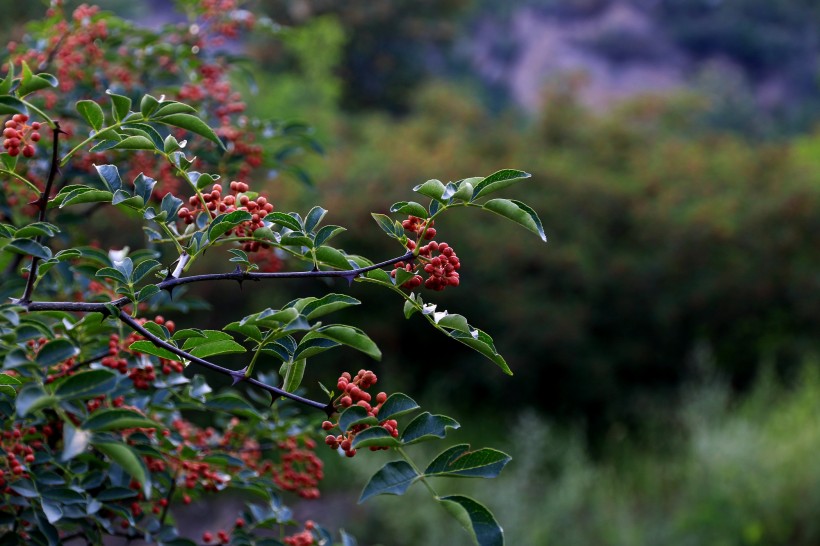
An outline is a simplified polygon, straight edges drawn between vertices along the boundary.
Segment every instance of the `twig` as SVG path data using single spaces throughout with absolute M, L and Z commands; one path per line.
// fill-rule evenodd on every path
M 127 313 L 120 311 L 118 318 L 134 330 L 158 347 L 165 349 L 180 357 L 224 375 L 230 376 L 235 382 L 244 381 L 270 393 L 275 396 L 282 396 L 308 406 L 325 411 L 329 416 L 335 411 L 332 405 L 308 399 L 254 379 L 244 377 L 244 370 L 232 370 L 195 356 L 163 340 L 149 332 L 136 320 Z
M 35 203 L 39 209 L 38 222 L 45 222 L 49 196 L 59 169 L 59 159 L 58 155 L 59 147 L 59 134 L 63 132 L 60 127 L 59 122 L 55 121 L 52 130 L 52 157 L 47 181 L 44 189 L 39 198 Z M 30 302 L 36 280 L 40 258 L 33 255 L 24 292 L 19 301 L 22 303 Z M 39 236 L 35 238 L 35 242 L 40 243 L 41 237 Z

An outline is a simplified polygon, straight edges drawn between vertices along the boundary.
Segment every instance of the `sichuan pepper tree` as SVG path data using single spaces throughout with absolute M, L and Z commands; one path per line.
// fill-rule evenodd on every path
M 381 494 L 401 495 L 417 481 L 484 546 L 503 544 L 503 531 L 484 505 L 463 495 L 439 496 L 433 487 L 436 477 L 496 477 L 511 457 L 494 449 L 455 444 L 422 467 L 408 455 L 408 446 L 442 438 L 460 425 L 453 418 L 422 411 L 409 395 L 380 391 L 376 370 L 346 370 L 329 385 L 301 385 L 305 369 L 311 358 L 329 350 L 353 350 L 378 360 L 382 353 L 363 330 L 333 320 L 333 313 L 360 304 L 343 290 L 354 281 L 392 292 L 407 318 L 416 314 L 441 333 L 477 351 L 506 373 L 511 373 L 489 335 L 431 302 L 435 292 L 458 287 L 462 263 L 436 230 L 434 221 L 451 209 L 465 207 L 498 213 L 546 239 L 538 217 L 525 203 L 492 195 L 530 175 L 510 169 L 446 184 L 432 179 L 412 189 L 420 200 L 394 203 L 389 214 L 373 214 L 376 224 L 394 242 L 388 258 L 375 261 L 330 244 L 345 228 L 323 223 L 327 212 L 317 205 L 304 214 L 278 211 L 263 192 L 271 168 L 301 174 L 289 160 L 292 150 L 316 148 L 303 126 L 251 120 L 229 82 L 227 58 L 215 52 L 220 40 L 261 24 L 231 0 L 182 2 L 190 20 L 152 33 L 84 4 L 66 17 L 57 1 L 21 44 L 11 44 L 0 86 L 4 152 L 0 153 L 0 265 L 3 269 L 0 312 L 0 418 L 0 531 L 3 543 L 57 544 L 75 541 L 100 545 L 107 535 L 164 544 L 331 544 L 334 536 L 315 522 L 296 522 L 283 502 L 291 495 L 315 500 L 324 471 L 317 449 L 332 449 L 349 458 L 367 450 L 388 450 L 396 456 L 365 483 L 359 502 Z M 238 282 L 251 294 L 256 283 L 288 278 L 339 279 L 338 293 L 296 299 L 277 309 L 265 308 L 216 329 L 179 328 L 172 319 L 202 307 L 184 293 L 188 284 Z M 208 530 L 201 537 L 181 537 L 170 508 L 225 491 L 243 491 L 251 500 L 229 528 Z M 141 248 L 101 248 L 84 240 L 82 228 L 94 214 L 121 228 L 107 237 L 136 239 L 127 228 L 135 219 L 142 224 Z M 219 271 L 206 271 L 202 258 L 208 250 L 223 260 Z M 230 387 L 216 388 L 199 371 L 229 378 Z M 224 355 L 242 355 L 243 367 L 228 367 Z M 354 538 L 340 530 L 341 544 L 355 544 Z

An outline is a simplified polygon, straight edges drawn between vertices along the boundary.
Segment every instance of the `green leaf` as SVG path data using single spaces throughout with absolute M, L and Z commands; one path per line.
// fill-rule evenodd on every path
M 469 444 L 461 444 L 452 447 L 439 454 L 428 466 L 424 472 L 424 476 L 435 477 L 470 477 L 493 478 L 497 477 L 505 465 L 511 460 L 510 456 L 500 451 L 489 448 L 484 448 L 471 452 Z
M 438 201 L 442 201 L 442 196 L 445 190 L 444 184 L 438 180 L 433 179 L 414 187 L 413 191 L 434 199 Z
M 316 249 L 316 257 L 318 261 L 340 270 L 348 270 L 352 268 L 346 256 L 342 252 L 335 248 L 328 246 L 321 246 Z
M 324 217 L 327 212 L 328 211 L 319 206 L 314 206 L 308 213 L 305 218 L 304 226 L 305 232 L 312 232 L 318 225 Z
M 390 236 L 394 238 L 399 239 L 404 236 L 404 229 L 401 224 L 395 221 L 387 215 L 376 213 L 371 213 L 371 215 L 383 231 Z
M 377 447 L 398 447 L 403 444 L 395 438 L 386 430 L 380 426 L 373 426 L 358 433 L 352 443 L 353 448 Z
M 129 136 L 115 144 L 111 149 L 134 150 L 148 150 L 153 151 L 157 149 L 153 141 L 146 137 L 139 135 L 135 135 L 133 136 Z
M 221 393 L 212 397 L 206 402 L 205 406 L 210 409 L 258 417 L 257 413 L 249 403 L 243 398 L 233 393 Z
M 265 220 L 288 228 L 293 231 L 300 231 L 302 228 L 301 224 L 291 215 L 275 211 L 268 214 L 265 218 Z
M 441 497 L 437 500 L 451 513 L 472 536 L 478 546 L 504 546 L 504 537 L 502 529 L 488 509 L 476 501 L 468 497 L 459 495 L 452 495 L 445 497 Z
M 406 427 L 401 436 L 402 443 L 407 445 L 436 438 L 445 438 L 448 429 L 458 429 L 460 426 L 458 422 L 448 416 L 440 415 L 432 415 L 428 412 L 424 412 L 412 420 Z
M 458 185 L 457 191 L 453 194 L 452 199 L 458 199 L 464 201 L 471 201 L 474 189 L 473 183 L 483 180 L 481 177 L 472 177 L 474 178 L 465 179 L 461 181 Z
M 426 208 L 417 202 L 400 201 L 391 205 L 390 210 L 392 212 L 402 213 L 422 218 L 428 218 L 429 214 Z
M 78 373 L 67 377 L 56 383 L 56 387 L 53 394 L 61 400 L 84 399 L 92 398 L 103 394 L 107 394 L 117 382 L 118 374 L 112 371 L 105 369 L 96 369 Z
M 91 433 L 86 430 L 76 428 L 69 422 L 63 422 L 63 450 L 61 456 L 61 461 L 66 462 L 72 459 L 78 455 L 85 452 L 91 438 Z
M 185 113 L 175 113 L 167 115 L 163 111 L 165 107 L 161 107 L 154 117 L 155 121 L 184 129 L 201 136 L 215 143 L 224 149 L 224 145 L 213 130 L 204 122 L 199 118 L 193 115 Z
M 19 390 L 16 402 L 16 410 L 19 417 L 23 417 L 38 410 L 55 405 L 57 401 L 55 397 L 46 393 L 41 386 L 36 383 L 28 383 Z
M 211 223 L 208 230 L 207 235 L 209 241 L 214 241 L 220 236 L 232 229 L 243 222 L 252 220 L 252 215 L 246 211 L 235 211 L 230 213 L 218 215 Z
M 106 94 L 110 96 L 112 103 L 112 113 L 116 121 L 120 121 L 126 118 L 130 111 L 131 103 L 131 99 L 122 95 L 116 94 L 106 89 Z
M 136 352 L 153 355 L 164 359 L 180 361 L 181 357 L 161 347 L 154 345 L 151 341 L 145 340 L 141 340 L 133 343 L 129 346 L 129 349 Z
M 44 260 L 48 260 L 52 257 L 52 253 L 50 249 L 31 239 L 15 239 L 2 248 L 4 250 L 8 250 L 18 254 L 29 255 L 37 257 Z
M 407 490 L 419 476 L 407 462 L 403 461 L 394 461 L 386 464 L 377 472 L 372 476 L 364 488 L 357 503 L 361 503 L 373 496 L 383 494 L 400 495 L 404 494 Z
M 540 237 L 546 243 L 547 239 L 541 222 L 535 211 L 525 204 L 517 200 L 499 199 L 493 199 L 483 204 L 483 208 L 509 219 L 523 226 Z
M 511 169 L 503 169 L 492 174 L 486 177 L 476 185 L 473 191 L 472 201 L 478 198 L 505 188 L 517 182 L 530 178 L 531 174 L 522 171 Z
M 105 502 L 128 499 L 137 496 L 138 492 L 132 489 L 123 487 L 118 487 L 109 487 L 101 491 L 96 497 L 97 500 L 101 502 Z
M 302 358 L 287 363 L 286 370 L 283 381 L 283 387 L 286 392 L 294 392 L 301 384 L 303 378 L 306 365 L 306 359 Z
M 0 81 L 0 95 L 7 95 L 11 90 L 13 84 L 14 78 L 14 63 L 10 62 L 7 63 L 8 69 L 7 75 L 4 80 Z
M 151 259 L 147 259 L 142 261 L 135 267 L 131 277 L 132 282 L 136 283 L 143 279 L 146 275 L 159 268 L 162 264 L 156 260 Z
M 160 117 L 168 115 L 181 113 L 192 114 L 196 113 L 196 109 L 186 104 L 175 101 L 162 101 L 159 108 L 155 114 L 156 117 Z
M 404 393 L 397 392 L 390 395 L 380 408 L 379 413 L 379 419 L 382 421 L 393 418 L 398 416 L 415 410 L 420 407 L 415 401 Z
M 187 351 L 192 355 L 201 358 L 205 358 L 209 356 L 220 354 L 239 353 L 246 352 L 245 348 L 234 340 L 231 335 L 224 332 L 213 330 L 204 330 L 205 337 L 191 337 L 186 340 L 183 346 L 183 350 Z
M 104 126 L 104 113 L 99 104 L 91 100 L 81 100 L 76 103 L 76 109 L 80 115 L 95 131 L 99 131 Z
M 117 282 L 121 284 L 128 284 L 128 279 L 122 272 L 117 269 L 109 267 L 105 267 L 98 270 L 95 274 L 96 278 L 107 279 L 112 279 Z
M 143 117 L 147 119 L 154 113 L 159 106 L 159 101 L 154 97 L 149 94 L 143 96 L 140 102 L 140 111 Z
M 302 340 L 312 339 L 316 337 L 323 337 L 347 345 L 364 353 L 376 360 L 380 360 L 381 356 L 381 352 L 376 345 L 365 333 L 358 329 L 353 327 L 341 325 L 328 325 L 309 332 Z
M 319 299 L 313 301 L 305 306 L 301 311 L 304 316 L 309 320 L 313 320 L 317 318 L 350 306 L 358 305 L 362 302 L 352 297 L 341 294 L 332 293 L 326 295 Z
M 457 331 L 445 332 L 448 336 L 472 348 L 491 360 L 502 369 L 502 371 L 508 375 L 513 375 L 513 374 L 503 357 L 497 352 L 493 344 L 492 338 L 487 334 L 479 329 L 475 329 L 472 334 L 467 334 Z
M 10 385 L 15 386 L 22 385 L 22 382 L 15 377 L 13 377 L 4 373 L 0 373 L 0 385 L 6 386 Z
M 46 500 L 42 500 L 41 505 L 43 511 L 49 523 L 53 524 L 62 519 L 63 515 L 63 511 L 59 504 L 51 501 Z
M 292 357 L 295 359 L 303 359 L 312 357 L 322 353 L 330 349 L 340 346 L 340 344 L 332 340 L 320 338 L 300 342 L 297 350 Z
M 122 182 L 117 167 L 113 165 L 108 164 L 106 165 L 94 165 L 100 178 L 112 194 L 113 193 L 122 188 Z
M 163 428 L 160 424 L 134 410 L 121 408 L 115 408 L 113 409 L 101 409 L 92 414 L 81 426 L 81 428 L 87 430 L 95 432 L 118 430 L 126 428 Z
M 21 83 L 17 90 L 17 94 L 22 98 L 29 94 L 38 90 L 50 87 L 57 87 L 58 81 L 53 75 L 45 73 L 34 75 L 25 61 L 22 64 Z
M 14 97 L 7 95 L 0 96 L 0 115 L 4 115 L 20 113 L 28 115 L 28 110 L 24 102 Z
M 80 349 L 66 338 L 59 338 L 48 342 L 39 351 L 36 358 L 36 363 L 42 367 L 49 367 L 64 361 L 77 355 L 80 353 Z
M 314 238 L 314 244 L 317 248 L 329 241 L 330 239 L 343 232 L 347 230 L 342 227 L 334 225 L 328 225 L 321 228 L 316 234 Z
M 40 236 L 46 237 L 50 237 L 60 232 L 60 229 L 56 226 L 47 222 L 34 222 L 23 227 L 16 231 L 15 236 L 21 238 L 28 238 Z
M 114 462 L 121 466 L 131 477 L 143 486 L 146 497 L 150 496 L 150 483 L 148 473 L 137 452 L 131 447 L 125 443 L 103 442 L 92 442 L 93 447 L 101 452 Z
M 111 202 L 113 198 L 113 193 L 105 190 L 98 190 L 85 187 L 75 189 L 65 194 L 61 199 L 59 194 L 52 202 L 59 203 L 59 208 L 63 208 L 70 205 L 97 202 Z
M 381 269 L 375 269 L 369 271 L 365 274 L 366 278 L 376 282 L 379 284 L 390 286 L 393 287 L 393 282 L 392 278 L 389 273 Z
M 124 190 L 120 189 L 115 192 L 112 198 L 112 205 L 116 205 L 140 211 L 144 208 L 145 202 L 141 196 L 132 196 Z
M 362 407 L 357 405 L 354 405 L 347 408 L 340 414 L 338 424 L 341 431 L 344 432 L 348 431 L 351 427 L 362 424 L 373 425 L 378 425 L 379 420 L 371 415 Z

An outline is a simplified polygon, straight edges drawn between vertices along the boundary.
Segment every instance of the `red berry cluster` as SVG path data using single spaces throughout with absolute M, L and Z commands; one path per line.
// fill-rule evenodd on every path
M 316 544 L 314 535 L 312 532 L 316 526 L 312 520 L 306 520 L 303 530 L 285 537 L 284 540 L 285 545 L 290 546 L 312 546 Z
M 211 191 L 203 194 L 201 199 L 196 195 L 190 197 L 188 203 L 190 207 L 179 208 L 178 215 L 186 224 L 192 224 L 199 212 L 203 210 L 203 201 L 211 217 L 216 217 L 217 213 L 229 213 L 239 210 L 251 213 L 252 217 L 250 221 L 241 224 L 232 230 L 228 231 L 227 235 L 234 234 L 240 237 L 250 237 L 256 229 L 264 227 L 263 219 L 274 209 L 273 204 L 268 202 L 267 198 L 263 196 L 252 199 L 243 194 L 248 191 L 249 187 L 245 182 L 234 181 L 230 183 L 231 194 L 222 197 L 223 189 L 220 184 L 214 184 Z M 255 252 L 268 246 L 258 241 L 245 242 L 242 249 L 247 252 Z
M 15 114 L 11 119 L 5 122 L 3 134 L 4 139 L 3 143 L 3 147 L 11 157 L 17 157 L 21 152 L 22 145 L 22 155 L 27 158 L 32 158 L 35 154 L 35 143 L 39 141 L 41 137 L 39 132 L 40 127 L 40 123 L 34 122 L 30 125 L 26 123 L 30 116 L 23 114 Z
M 260 475 L 269 471 L 274 482 L 285 491 L 295 492 L 301 497 L 307 499 L 317 499 L 320 495 L 318 487 L 319 481 L 324 478 L 323 469 L 323 463 L 314 452 L 317 443 L 309 438 L 302 438 L 301 442 L 295 438 L 291 437 L 284 441 L 278 443 L 278 447 L 285 452 L 280 457 L 278 463 L 268 461 L 259 469 Z
M 108 350 L 109 354 L 101 359 L 101 365 L 116 370 L 123 374 L 127 374 L 132 381 L 136 389 L 144 390 L 149 389 L 156 378 L 156 373 L 153 365 L 149 363 L 142 366 L 129 367 L 129 361 L 136 353 L 128 348 L 131 344 L 144 338 L 136 332 L 132 332 L 123 340 L 116 334 L 110 334 Z M 159 360 L 161 372 L 165 375 L 173 373 L 181 373 L 184 369 L 183 362 L 161 358 Z M 170 320 L 166 320 L 161 316 L 156 316 L 154 320 L 155 324 L 164 325 L 172 334 L 175 329 L 175 323 Z M 141 324 L 145 323 L 146 319 L 138 319 Z
M 349 372 L 344 372 L 338 379 L 337 387 L 342 393 L 334 403 L 335 408 L 340 412 L 354 404 L 364 408 L 370 416 L 377 417 L 380 409 L 387 399 L 387 393 L 379 392 L 375 398 L 375 406 L 370 403 L 374 400 L 366 390 L 377 382 L 377 377 L 372 371 L 361 369 L 354 378 Z M 325 443 L 333 449 L 342 449 L 346 456 L 353 457 L 357 451 L 351 444 L 358 433 L 370 427 L 370 425 L 361 424 L 354 426 L 338 435 L 329 434 L 325 439 Z M 381 421 L 380 425 L 394 437 L 398 437 L 397 422 L 392 419 Z M 322 423 L 323 430 L 328 431 L 338 427 L 338 423 L 327 420 Z M 374 446 L 369 450 L 388 449 Z
M 445 242 L 440 243 L 432 241 L 419 249 L 419 260 L 423 265 L 422 270 L 430 276 L 424 281 L 421 275 L 416 274 L 401 286 L 412 290 L 418 287 L 423 283 L 426 288 L 438 291 L 444 290 L 448 286 L 458 286 L 460 282 L 459 275 L 457 271 L 460 267 L 460 261 L 452 248 Z M 420 264 L 398 262 L 391 274 L 395 278 L 397 269 L 403 269 L 409 272 L 413 273 L 419 270 Z M 408 241 L 408 248 L 412 250 L 416 247 L 415 241 Z
M 436 230 L 431 226 L 435 225 L 433 220 L 428 221 L 415 216 L 409 215 L 407 219 L 402 222 L 402 226 L 405 230 L 413 232 L 420 238 L 431 240 L 436 236 Z

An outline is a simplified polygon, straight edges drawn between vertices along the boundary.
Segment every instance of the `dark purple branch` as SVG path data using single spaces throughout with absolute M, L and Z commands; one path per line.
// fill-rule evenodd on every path
M 276 397 L 280 396 L 288 398 L 302 404 L 325 411 L 329 416 L 334 411 L 332 405 L 308 399 L 267 384 L 252 378 L 246 378 L 243 370 L 231 370 L 190 354 L 167 342 L 154 335 L 144 328 L 139 322 L 124 311 L 120 311 L 118 318 L 134 330 L 158 347 L 165 349 L 180 357 L 222 374 L 230 376 L 235 382 L 244 381 L 270 393 Z
M 329 278 L 338 277 L 352 279 L 363 273 L 414 258 L 412 251 L 400 256 L 369 266 L 348 270 L 285 272 L 264 273 L 243 271 L 238 269 L 229 273 L 205 274 L 179 278 L 170 278 L 157 284 L 158 288 L 168 290 L 180 285 L 199 282 L 230 280 L 241 282 L 247 280 L 258 281 L 263 279 L 284 278 Z M 68 302 L 26 302 L 21 300 L 16 303 L 24 306 L 28 311 L 49 311 L 53 310 L 83 312 L 97 312 L 108 313 L 108 306 L 113 305 L 120 308 L 131 302 L 129 298 L 124 297 L 104 303 Z
M 39 198 L 35 203 L 39 210 L 38 221 L 42 222 L 45 221 L 49 197 L 57 174 L 59 170 L 59 134 L 63 132 L 60 128 L 59 122 L 55 122 L 55 125 L 52 130 L 53 135 L 52 142 L 52 157 L 47 181 L 44 189 Z M 40 259 L 36 256 L 32 256 L 31 264 L 24 292 L 19 301 L 24 304 L 30 301 L 37 275 L 38 266 Z M 39 243 L 41 238 L 38 236 L 34 240 Z

